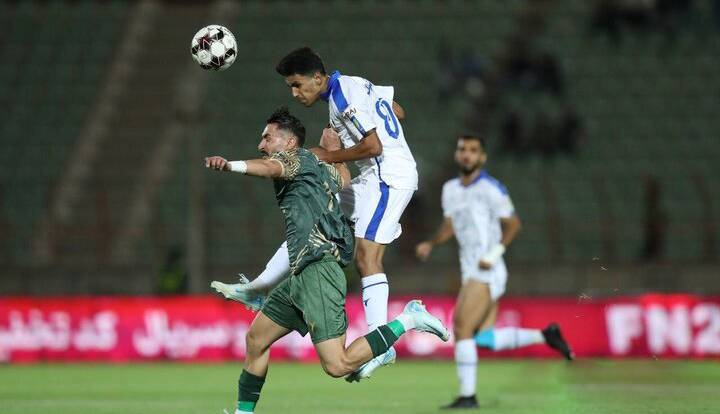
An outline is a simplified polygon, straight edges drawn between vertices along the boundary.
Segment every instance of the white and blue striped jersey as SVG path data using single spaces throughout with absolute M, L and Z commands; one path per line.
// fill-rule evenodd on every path
M 345 148 L 349 148 L 355 145 L 365 136 L 368 131 L 375 130 L 383 146 L 383 152 L 379 157 L 356 161 L 362 175 L 373 174 L 392 188 L 401 189 L 416 190 L 418 185 L 418 175 L 415 161 L 405 139 L 401 124 L 393 112 L 392 107 L 394 88 L 390 86 L 378 86 L 363 78 L 359 77 L 341 75 L 338 70 L 331 74 L 328 83 L 328 90 L 320 96 L 329 103 L 329 113 L 330 125 L 338 134 Z
M 444 185 L 442 191 L 442 208 L 444 216 L 451 219 L 456 238 L 460 248 L 461 258 L 470 255 L 473 259 L 481 257 L 493 246 L 501 241 L 502 235 L 500 218 L 508 218 L 514 215 L 514 207 L 506 187 L 484 170 L 472 182 L 464 186 L 459 177 L 448 181 Z

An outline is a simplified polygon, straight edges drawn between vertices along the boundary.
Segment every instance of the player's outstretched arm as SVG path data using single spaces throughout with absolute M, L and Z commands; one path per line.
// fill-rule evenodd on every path
M 454 235 L 454 230 L 452 224 L 452 219 L 446 216 L 433 237 L 429 240 L 419 243 L 416 247 L 416 254 L 419 259 L 423 261 L 427 260 L 431 252 L 435 246 L 443 244 L 450 240 Z
M 228 161 L 222 157 L 218 156 L 214 156 L 205 158 L 205 165 L 207 168 L 219 171 L 238 172 L 243 174 L 261 177 L 272 178 L 282 177 L 284 170 L 283 164 L 279 161 L 274 159 L 256 159 L 244 161 Z
M 350 148 L 328 151 L 323 148 L 317 147 L 311 149 L 321 160 L 332 164 L 366 159 L 375 157 L 382 154 L 383 146 L 374 128 L 372 129 L 355 145 Z

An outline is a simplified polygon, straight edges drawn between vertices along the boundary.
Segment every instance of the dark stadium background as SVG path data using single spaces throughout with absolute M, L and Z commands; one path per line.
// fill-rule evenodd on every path
M 180 1 L 0 0 L 0 362 L 0 412 L 11 414 L 51 409 L 56 413 L 218 412 L 232 406 L 251 312 L 211 294 L 210 280 L 233 281 L 239 271 L 255 276 L 283 240 L 283 227 L 270 182 L 205 170 L 202 159 L 209 154 L 244 160 L 258 155 L 256 146 L 267 115 L 283 104 L 305 122 L 312 145 L 329 119 L 323 102 L 308 110 L 295 103 L 274 65 L 286 52 L 305 44 L 315 49 L 332 69 L 395 87 L 395 98 L 405 109 L 404 131 L 418 164 L 421 186 L 402 218 L 403 236 L 388 249 L 385 262 L 391 285 L 391 315 L 410 297 L 420 297 L 450 325 L 453 300 L 460 280 L 454 243 L 436 249 L 427 264 L 416 261 L 413 246 L 429 236 L 439 223 L 441 185 L 457 173 L 451 154 L 459 133 L 479 133 L 488 140 L 489 172 L 507 185 L 524 228 L 506 255 L 510 274 L 507 295 L 501 302 L 499 324 L 541 328 L 552 319 L 559 321 L 580 359 L 567 365 L 542 346 L 498 354 L 481 353 L 478 395 L 484 410 L 507 413 L 718 413 L 713 393 L 720 383 L 717 361 L 720 345 L 720 0 L 424 0 Z M 409 337 L 398 343 L 399 363 L 354 387 L 321 376 L 310 342 L 291 335 L 273 350 L 273 359 L 310 360 L 311 365 L 275 361 L 259 412 L 428 413 L 454 396 L 456 387 L 451 345 Z M 226 25 L 238 40 L 238 58 L 226 72 L 204 72 L 190 57 L 191 36 L 208 23 Z M 357 273 L 348 267 L 351 335 L 364 334 Z M 81 364 L 31 364 L 63 361 Z
M 0 163 L 0 292 L 7 295 L 146 294 L 158 292 L 161 275 L 187 275 L 179 291 L 204 294 L 211 279 L 232 279 L 239 270 L 255 275 L 281 242 L 282 226 L 268 182 L 216 175 L 202 168 L 202 157 L 211 153 L 240 159 L 253 156 L 265 117 L 283 103 L 307 123 L 309 137 L 318 137 L 328 114 L 322 104 L 307 110 L 294 103 L 273 65 L 291 48 L 309 44 L 325 58 L 329 67 L 396 87 L 396 99 L 407 108 L 406 134 L 419 166 L 422 184 L 404 218 L 402 239 L 389 249 L 387 261 L 395 293 L 453 292 L 459 281 L 455 247 L 440 248 L 428 265 L 420 265 L 413 257 L 413 245 L 429 235 L 440 220 L 439 191 L 443 182 L 456 174 L 451 155 L 456 134 L 468 131 L 484 134 L 489 142 L 489 171 L 508 186 L 525 228 L 509 252 L 510 294 L 614 295 L 651 291 L 708 293 L 720 291 L 718 259 L 720 251 L 720 75 L 718 1 L 660 1 L 654 6 L 631 8 L 632 1 L 515 1 L 396 1 L 140 2 L 107 1 L 1 2 L 0 19 L 5 34 L 0 38 L 0 139 L 3 147 Z M 223 23 L 235 33 L 239 44 L 239 58 L 227 72 L 202 72 L 190 58 L 188 42 L 197 28 L 210 23 Z

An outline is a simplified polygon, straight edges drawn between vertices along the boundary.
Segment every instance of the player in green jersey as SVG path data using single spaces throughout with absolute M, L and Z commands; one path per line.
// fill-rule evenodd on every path
M 284 217 L 292 275 L 274 288 L 253 322 L 246 337 L 246 360 L 239 381 L 239 395 L 236 413 L 244 414 L 253 412 L 259 398 L 268 368 L 270 346 L 276 341 L 294 330 L 303 335 L 309 333 L 324 370 L 328 374 L 337 378 L 348 375 L 373 358 L 385 353 L 401 335 L 410 330 L 432 333 L 447 342 L 449 334 L 442 322 L 428 313 L 419 300 L 410 301 L 396 319 L 355 340 L 346 348 L 347 317 L 345 311 L 346 279 L 339 265 L 346 266 L 352 258 L 354 237 L 340 209 L 337 193 L 350 182 L 350 173 L 343 163 L 331 165 L 319 160 L 312 151 L 304 149 L 305 129 L 301 122 L 290 114 L 286 108 L 280 108 L 268 118 L 258 149 L 266 156 L 262 159 L 230 161 L 218 156 L 205 158 L 205 167 L 220 171 L 231 171 L 253 176 L 272 178 L 278 203 Z

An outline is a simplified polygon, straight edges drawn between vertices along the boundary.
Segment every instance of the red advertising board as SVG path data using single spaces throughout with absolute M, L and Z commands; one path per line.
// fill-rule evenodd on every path
M 125 361 L 171 359 L 197 361 L 243 359 L 245 352 L 245 335 L 253 317 L 243 306 L 211 296 L 184 296 L 164 298 L 142 297 L 74 297 L 66 298 L 10 297 L 0 298 L 0 361 L 13 362 L 58 361 Z M 498 325 L 542 328 L 552 321 L 559 322 L 578 357 L 671 357 L 720 358 L 720 298 L 679 295 L 649 295 L 608 299 L 574 298 L 536 298 L 512 297 L 502 299 Z M 409 333 L 395 347 L 401 357 L 453 358 L 452 343 L 444 343 L 430 335 Z M 310 340 L 294 333 L 280 340 L 271 350 L 272 358 L 306 360 L 316 358 Z M 348 297 L 347 309 L 350 322 L 348 336 L 351 340 L 365 333 L 366 329 L 360 297 Z M 451 326 L 454 298 L 439 296 L 422 297 L 429 310 Z M 495 353 L 482 351 L 480 356 L 540 357 L 557 356 L 544 346 L 533 346 L 518 350 Z M 390 304 L 390 316 L 398 314 L 409 297 L 394 297 Z

